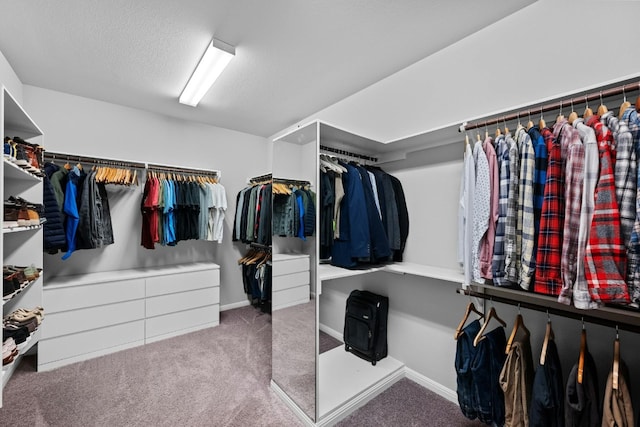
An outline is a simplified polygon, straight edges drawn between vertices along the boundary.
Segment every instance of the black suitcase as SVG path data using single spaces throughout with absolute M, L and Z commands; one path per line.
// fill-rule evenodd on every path
M 344 335 L 345 349 L 358 356 L 370 362 L 375 366 L 378 361 L 387 356 L 387 324 L 389 301 L 388 297 L 379 295 L 367 291 L 353 290 L 347 299 L 345 316 Z

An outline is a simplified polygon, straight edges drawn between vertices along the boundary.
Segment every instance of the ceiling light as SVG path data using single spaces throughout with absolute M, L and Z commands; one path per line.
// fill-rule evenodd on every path
M 180 103 L 195 107 L 200 101 L 223 71 L 231 60 L 235 55 L 235 51 L 234 47 L 214 38 L 208 47 L 193 73 L 179 98 Z

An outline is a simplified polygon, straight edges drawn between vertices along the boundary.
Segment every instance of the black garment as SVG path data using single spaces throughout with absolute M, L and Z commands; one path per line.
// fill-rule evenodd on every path
M 315 232 L 316 213 L 315 200 L 315 193 L 308 189 L 304 189 L 303 191 L 307 196 L 304 207 L 305 211 L 304 216 L 304 236 L 313 236 Z
M 595 427 L 600 426 L 602 421 L 601 406 L 602 403 L 599 397 L 599 389 L 596 366 L 592 356 L 587 349 L 584 360 L 583 379 L 581 384 L 577 382 L 578 370 L 577 362 L 572 368 L 568 378 L 565 397 L 565 427 Z
M 393 261 L 400 262 L 403 260 L 403 254 L 408 236 L 409 232 L 409 218 L 404 191 L 400 180 L 393 176 L 389 175 L 394 190 L 397 207 L 398 218 L 400 234 L 400 248 L 394 252 Z
M 564 427 L 564 395 L 562 369 L 556 346 L 554 340 L 549 340 L 547 347 L 547 351 L 545 359 L 545 364 L 538 367 L 536 371 L 533 384 L 529 414 L 529 427 Z
M 362 166 L 355 166 L 361 177 L 363 186 L 366 208 L 366 214 L 368 218 L 371 253 L 369 262 L 375 263 L 387 261 L 391 253 L 389 242 L 381 219 L 378 213 L 374 197 L 372 185 L 367 171 Z
M 328 259 L 331 254 L 331 248 L 333 244 L 334 233 L 333 224 L 335 205 L 335 178 L 336 174 L 333 172 L 320 172 L 320 186 L 319 199 L 318 203 L 320 207 L 320 259 Z
M 272 183 L 264 186 L 261 192 L 261 199 L 259 215 L 259 224 L 257 232 L 257 243 L 265 245 L 271 245 L 272 241 Z
M 49 178 L 51 174 L 59 169 L 58 166 L 48 162 L 45 166 L 45 175 L 43 179 L 43 194 L 44 216 L 46 220 L 43 227 L 44 233 L 44 250 L 51 254 L 55 253 L 59 250 L 65 250 L 66 244 L 66 239 L 62 215 L 51 183 Z
M 236 232 L 238 217 L 237 211 L 239 208 L 240 196 L 241 198 L 242 191 L 239 191 L 236 197 L 236 202 L 235 207 L 236 205 L 236 215 L 234 215 L 234 219 L 232 237 L 232 241 L 239 241 L 240 237 Z
M 472 343 L 481 327 L 479 320 L 475 320 L 464 327 L 461 334 L 456 341 L 456 348 L 455 363 L 457 386 L 457 395 L 460 408 L 464 416 L 472 420 L 477 418 L 478 405 L 473 380 L 472 365 L 473 361 L 476 356 L 476 348 Z

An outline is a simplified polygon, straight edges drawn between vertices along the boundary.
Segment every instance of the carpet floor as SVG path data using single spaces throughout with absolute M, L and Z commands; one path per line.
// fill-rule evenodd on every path
M 48 372 L 35 372 L 35 358 L 25 358 L 5 388 L 3 395 L 3 407 L 0 411 L 0 426 L 194 426 L 266 426 L 290 427 L 303 425 L 270 388 L 271 368 L 271 317 L 250 306 L 222 312 L 219 326 L 62 367 Z M 465 419 L 456 405 L 409 380 L 403 378 L 380 395 L 339 423 L 338 426 L 438 426 L 457 427 L 482 425 Z M 342 344 L 338 341 L 321 332 L 321 352 Z

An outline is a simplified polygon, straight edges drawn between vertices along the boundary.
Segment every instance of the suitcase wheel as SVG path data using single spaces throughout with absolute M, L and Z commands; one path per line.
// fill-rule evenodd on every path
M 375 366 L 377 362 L 374 360 L 373 362 L 372 360 L 372 365 Z
M 345 344 L 345 351 L 348 352 L 349 352 L 349 345 L 347 344 Z

